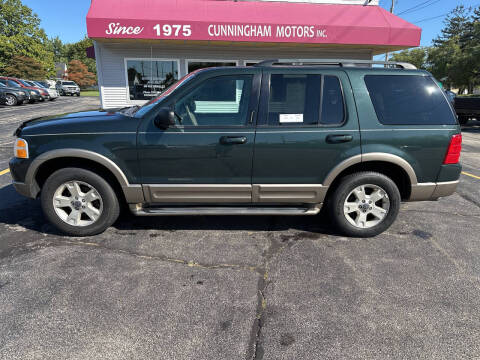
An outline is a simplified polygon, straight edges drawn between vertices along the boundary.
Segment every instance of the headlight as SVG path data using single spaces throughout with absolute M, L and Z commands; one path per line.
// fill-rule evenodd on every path
M 29 158 L 28 144 L 26 140 L 19 138 L 17 138 L 15 142 L 14 149 L 14 155 L 16 158 L 27 159 Z

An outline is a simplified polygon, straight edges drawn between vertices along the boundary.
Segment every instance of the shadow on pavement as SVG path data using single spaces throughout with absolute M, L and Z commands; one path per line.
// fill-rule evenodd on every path
M 118 230 L 161 230 L 165 231 L 182 230 L 221 230 L 264 231 L 281 231 L 289 229 L 294 229 L 325 234 L 336 234 L 329 224 L 326 216 L 322 213 L 318 216 L 170 216 L 148 217 L 136 217 L 127 210 L 122 213 L 119 219 L 113 226 Z M 39 201 L 26 198 L 18 194 L 11 184 L 0 189 L 0 225 L 19 226 L 34 231 L 44 233 L 48 235 L 62 236 L 63 235 L 47 222 L 43 215 Z

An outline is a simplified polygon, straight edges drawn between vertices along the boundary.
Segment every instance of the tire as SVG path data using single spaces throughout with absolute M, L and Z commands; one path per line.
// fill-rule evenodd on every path
M 18 100 L 17 99 L 14 95 L 10 94 L 7 94 L 5 98 L 5 105 L 10 106 L 14 106 L 18 104 Z
M 117 220 L 120 210 L 119 202 L 115 192 L 105 179 L 91 171 L 79 168 L 65 168 L 56 171 L 48 177 L 41 191 L 41 205 L 46 218 L 58 229 L 65 234 L 75 236 L 92 236 L 103 232 Z M 94 207 L 96 211 L 95 213 L 96 219 L 90 218 L 87 213 Z M 58 206 L 54 206 L 54 198 L 59 199 L 65 207 Z M 75 191 L 79 191 L 77 187 L 73 185 L 73 181 L 80 185 L 79 197 L 75 198 Z M 91 197 L 94 201 L 89 201 L 87 193 L 93 189 L 94 191 Z M 71 220 L 69 215 L 74 215 Z M 81 215 L 76 216 L 80 211 Z M 71 194 L 69 188 L 73 190 Z
M 79 97 L 80 97 L 80 93 L 77 93 L 76 96 Z
M 467 124 L 469 119 L 468 116 L 459 116 L 458 119 L 460 125 L 464 125 Z
M 400 193 L 395 183 L 389 178 L 383 174 L 372 172 L 359 172 L 344 177 L 327 200 L 328 211 L 335 225 L 340 232 L 346 236 L 363 238 L 376 236 L 389 228 L 397 218 L 400 207 L 401 199 Z M 362 196 L 355 195 L 353 191 L 364 185 L 365 202 L 361 200 Z M 383 199 L 374 200 L 383 194 Z M 375 193 L 375 197 L 371 198 L 369 197 Z M 345 213 L 352 209 L 351 213 Z M 372 205 L 368 201 L 373 201 Z M 380 217 L 375 216 L 380 213 Z M 353 224 L 358 221 L 358 225 Z

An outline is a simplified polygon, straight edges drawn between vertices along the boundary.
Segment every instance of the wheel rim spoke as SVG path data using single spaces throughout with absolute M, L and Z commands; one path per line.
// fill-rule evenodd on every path
M 54 199 L 55 206 L 58 207 L 66 208 L 67 207 L 71 207 L 71 198 L 63 196 L 59 195 L 61 196 L 56 196 Z
M 364 184 L 352 189 L 346 198 L 344 204 L 344 215 L 348 222 L 354 226 L 363 229 L 370 228 L 379 224 L 386 218 L 390 208 L 390 203 L 387 192 L 379 186 L 371 184 Z
M 97 221 L 101 216 L 103 212 L 103 201 L 98 191 L 91 185 L 82 181 L 69 181 L 59 186 L 55 192 L 53 198 L 53 205 L 57 216 L 69 225 L 82 227 L 91 225 Z

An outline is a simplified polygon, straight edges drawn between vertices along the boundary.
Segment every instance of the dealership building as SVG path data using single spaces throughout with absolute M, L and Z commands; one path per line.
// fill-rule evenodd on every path
M 369 59 L 378 54 L 419 46 L 422 29 L 390 13 L 378 5 L 378 0 L 292 0 L 288 1 L 272 0 L 267 1 L 199 0 L 92 0 L 87 19 L 88 36 L 93 39 L 102 107 L 113 108 L 141 104 L 156 96 L 174 81 L 199 68 L 211 66 L 251 65 L 263 59 Z

